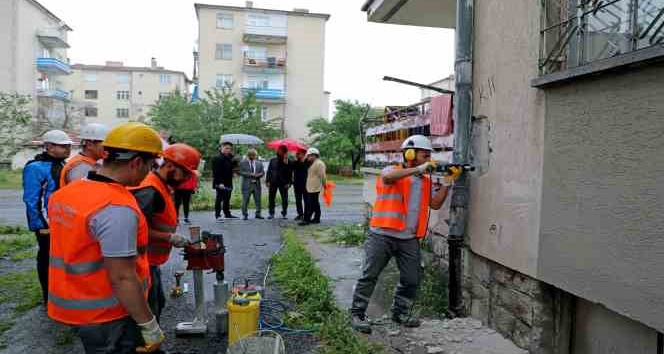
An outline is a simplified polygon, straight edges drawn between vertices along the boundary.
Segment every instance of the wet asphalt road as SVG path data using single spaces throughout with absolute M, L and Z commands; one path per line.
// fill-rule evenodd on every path
M 292 219 L 295 215 L 294 205 L 289 205 L 289 220 L 258 220 L 251 218 L 246 221 L 239 219 L 228 220 L 222 224 L 215 223 L 212 212 L 193 212 L 190 218 L 192 223 L 206 230 L 224 233 L 226 252 L 226 264 L 225 277 L 228 282 L 249 280 L 253 283 L 262 283 L 266 268 L 274 252 L 279 249 L 281 242 L 281 227 L 296 225 Z M 167 335 L 167 340 L 163 348 L 168 353 L 226 353 L 226 338 L 215 335 L 214 330 L 216 326 L 214 318 L 213 285 L 216 281 L 214 274 L 205 274 L 205 289 L 209 323 L 207 337 L 191 338 L 175 338 L 174 330 L 177 323 L 192 320 L 194 310 L 193 279 L 191 272 L 187 272 L 183 280 L 189 285 L 189 293 L 177 299 L 168 298 L 161 320 L 163 328 Z M 18 319 L 14 328 L 2 335 L 12 344 L 0 353 L 46 353 L 63 354 L 80 353 L 82 349 L 77 339 L 73 344 L 57 344 L 57 338 L 64 329 L 52 323 L 45 315 L 40 307 L 27 313 Z M 335 200 L 331 208 L 323 207 L 323 225 L 330 225 L 342 222 L 361 222 L 363 217 L 362 186 L 350 186 L 340 185 L 335 190 Z M 20 191 L 0 190 L 0 223 L 26 225 Z M 312 336 L 304 334 L 292 335 L 283 332 L 288 353 L 311 353 L 317 344 Z M 182 257 L 177 250 L 172 253 L 168 262 L 162 266 L 162 278 L 167 296 L 175 282 L 173 274 L 178 270 L 184 270 L 186 266 Z M 279 298 L 279 290 L 268 280 L 266 295 L 270 298 Z M 182 226 L 179 231 L 184 234 L 188 231 Z M 240 216 L 239 211 L 234 211 L 235 215 Z

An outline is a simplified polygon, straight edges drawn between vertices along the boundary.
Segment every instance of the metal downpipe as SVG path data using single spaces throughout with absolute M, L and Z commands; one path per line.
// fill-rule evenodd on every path
M 455 77 L 454 114 L 454 145 L 453 162 L 457 164 L 470 163 L 470 149 L 472 106 L 472 76 L 473 40 L 474 0 L 457 0 L 456 12 L 455 51 Z M 463 278 L 462 265 L 462 251 L 464 247 L 468 215 L 469 189 L 469 179 L 465 172 L 454 185 L 452 196 L 450 214 L 450 231 L 448 239 L 449 255 L 449 310 L 456 316 L 463 315 L 463 299 L 462 282 Z

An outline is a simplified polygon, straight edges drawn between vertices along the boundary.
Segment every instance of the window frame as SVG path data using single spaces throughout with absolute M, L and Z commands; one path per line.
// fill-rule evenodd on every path
M 218 60 L 232 60 L 233 58 L 233 45 L 230 43 L 216 43 L 215 50 L 215 59 Z
M 116 99 L 125 101 L 130 100 L 130 92 L 127 90 L 119 90 L 117 91 L 116 92 Z
M 123 107 L 119 107 L 117 108 L 116 109 L 116 118 L 129 118 L 130 115 L 129 108 Z M 126 112 L 126 116 L 122 114 L 119 114 L 122 112 Z
M 86 106 L 84 108 L 84 116 L 86 117 L 95 118 L 93 117 L 98 117 L 98 107 Z M 91 113 L 94 112 L 94 114 Z
M 163 85 L 170 85 L 172 82 L 171 74 L 167 73 L 161 73 L 160 76 L 160 84 Z M 169 78 L 167 80 L 163 79 L 165 78 Z
M 219 29 L 233 29 L 234 25 L 234 14 L 229 12 L 217 12 L 216 17 L 216 28 Z M 226 20 L 228 21 L 230 18 L 230 25 L 225 25 L 223 21 Z
M 98 90 L 84 90 L 84 98 L 90 100 L 97 100 L 99 96 Z M 93 97 L 88 97 L 90 96 L 95 96 Z M 91 94 L 94 93 L 94 95 Z

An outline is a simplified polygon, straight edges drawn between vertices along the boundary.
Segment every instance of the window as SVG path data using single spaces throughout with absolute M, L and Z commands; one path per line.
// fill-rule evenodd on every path
M 120 83 L 129 83 L 130 79 L 130 74 L 128 73 L 118 73 L 120 74 L 116 74 L 117 81 Z
M 98 115 L 98 111 L 96 107 L 85 107 L 85 117 L 97 117 Z
M 268 27 L 271 25 L 270 17 L 268 15 L 258 14 L 249 14 L 248 16 L 247 23 L 249 26 Z
M 232 29 L 234 24 L 234 18 L 232 13 L 217 13 L 217 28 L 228 29 Z
M 269 87 L 269 81 L 267 77 L 263 76 L 257 76 L 251 75 L 247 77 L 247 83 L 246 87 L 252 89 L 268 89 Z
M 266 106 L 262 106 L 261 109 L 261 118 L 264 122 L 268 120 L 268 107 Z
M 129 91 L 118 91 L 117 90 L 116 95 L 117 100 L 129 100 Z
M 215 57 L 216 59 L 220 59 L 231 60 L 232 58 L 232 44 L 221 44 L 217 43 L 216 46 Z
M 85 99 L 97 99 L 98 97 L 98 91 L 96 90 L 85 90 L 84 96 L 85 94 Z
M 248 58 L 255 59 L 266 59 L 267 57 L 267 47 L 249 46 L 246 51 L 246 55 Z
M 84 76 L 84 80 L 87 82 L 96 82 L 97 80 L 97 74 L 95 73 L 85 73 Z
M 166 98 L 172 93 L 168 92 L 160 92 L 159 95 L 159 100 Z
M 624 0 L 602 1 L 558 0 L 544 0 L 542 6 L 542 28 L 540 32 L 540 55 L 539 66 L 541 75 L 563 71 L 599 60 L 613 57 L 664 43 L 664 33 L 662 23 L 662 15 L 664 11 L 664 2 L 648 0 L 644 1 Z
M 223 89 L 231 87 L 233 84 L 233 75 L 231 74 L 217 74 L 215 87 L 218 89 Z
M 169 74 L 161 74 L 160 77 L 160 81 L 162 85 L 167 85 L 171 83 L 171 75 Z
M 127 108 L 117 108 L 116 111 L 116 117 L 119 118 L 128 118 L 129 116 L 129 109 Z

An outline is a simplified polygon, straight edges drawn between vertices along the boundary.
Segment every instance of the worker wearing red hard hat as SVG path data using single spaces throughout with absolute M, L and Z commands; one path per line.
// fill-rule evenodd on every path
M 158 322 L 165 303 L 165 297 L 162 286 L 159 266 L 168 260 L 172 247 L 182 248 L 188 243 L 188 239 L 184 236 L 177 233 L 177 213 L 172 196 L 172 189 L 178 186 L 197 170 L 201 156 L 197 150 L 189 145 L 179 143 L 170 145 L 164 149 L 162 164 L 151 172 L 138 187 L 131 189 L 148 222 L 149 231 L 148 259 L 150 266 L 150 271 L 152 282 L 152 286 L 148 294 L 148 303 Z

